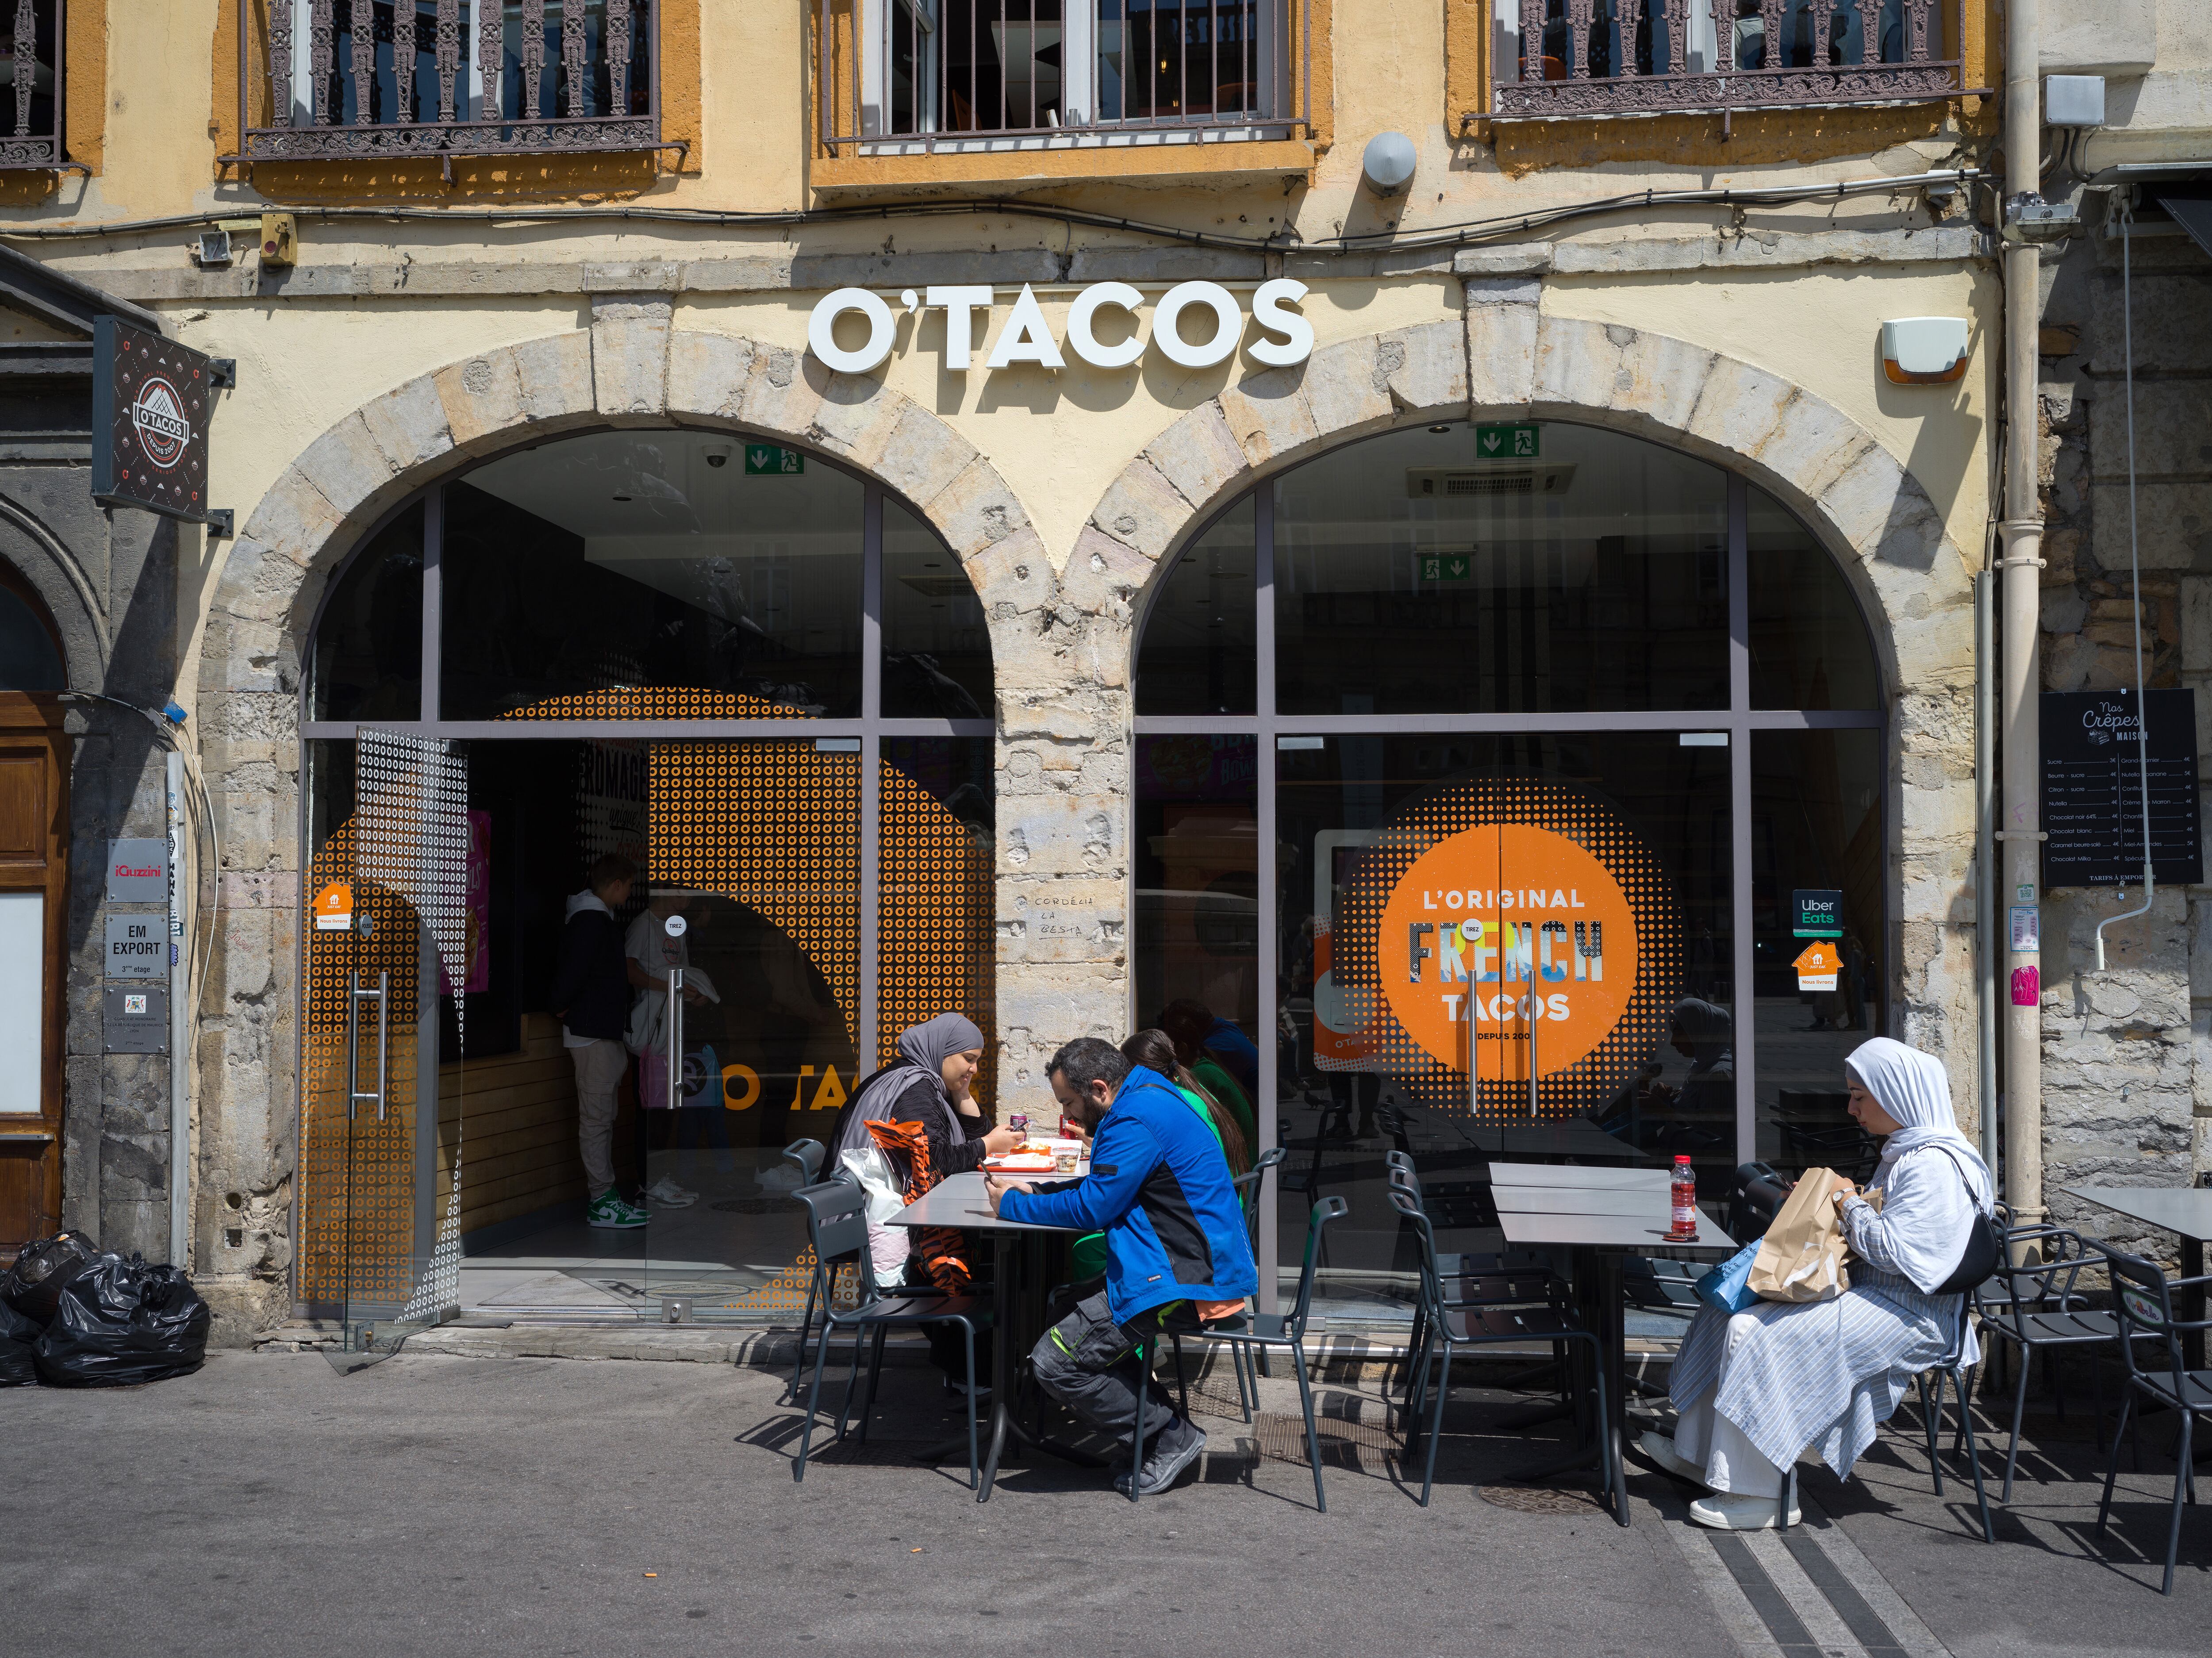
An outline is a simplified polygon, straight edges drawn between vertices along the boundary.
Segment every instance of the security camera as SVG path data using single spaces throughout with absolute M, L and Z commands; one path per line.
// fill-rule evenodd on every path
M 710 468 L 720 469 L 726 465 L 732 452 L 727 446 L 706 449 L 705 459 Z

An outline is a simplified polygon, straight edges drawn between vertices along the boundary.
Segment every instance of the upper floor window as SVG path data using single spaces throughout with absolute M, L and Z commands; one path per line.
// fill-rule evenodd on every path
M 1248 137 L 1281 137 L 1310 118 L 1303 63 L 1311 0 L 815 0 L 823 143 L 880 155 L 1003 149 L 1008 137 L 1030 148 Z
M 1960 0 L 1498 0 L 1493 118 L 1565 118 L 1615 113 L 1696 112 L 1784 105 L 1821 106 L 1938 100 L 1962 91 Z
M 664 148 L 659 127 L 658 0 L 239 0 L 240 27 L 250 64 L 240 92 L 245 160 L 640 150 Z

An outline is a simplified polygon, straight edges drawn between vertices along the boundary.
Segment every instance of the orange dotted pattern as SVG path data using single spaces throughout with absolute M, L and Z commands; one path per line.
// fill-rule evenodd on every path
M 990 847 L 914 780 L 885 762 L 881 773 L 880 889 L 878 1063 L 888 1060 L 902 1031 L 948 1010 L 965 1013 L 988 1032 L 992 1027 L 994 976 L 993 855 Z M 996 1044 L 988 1042 L 972 1091 L 988 1111 L 995 1101 Z
M 817 751 L 811 743 L 654 742 L 648 754 L 648 878 L 652 883 L 720 894 L 757 912 L 803 950 L 831 988 L 853 1041 L 859 963 L 859 755 Z
M 617 688 L 553 697 L 502 715 L 501 719 L 520 720 L 687 720 L 812 718 L 804 710 L 747 694 L 721 692 L 693 688 Z
M 1467 1072 L 1437 1061 L 1395 1017 L 1382 989 L 1378 956 L 1382 914 L 1393 891 L 1416 860 L 1437 842 L 1468 829 L 1498 824 L 1531 824 L 1576 841 L 1611 871 L 1628 900 L 1639 934 L 1638 982 L 1615 1028 L 1578 1062 L 1539 1078 L 1535 1114 L 1544 1119 L 1578 1116 L 1631 1083 L 1668 1032 L 1682 975 L 1682 925 L 1674 890 L 1660 862 L 1610 802 L 1577 787 L 1534 778 L 1468 780 L 1445 786 L 1414 802 L 1359 856 L 1341 893 L 1343 926 L 1333 940 L 1334 969 L 1352 1027 L 1376 1033 L 1380 1066 L 1429 1108 L 1498 1120 L 1527 1121 L 1530 1114 L 1525 1066 L 1516 1084 L 1485 1093 L 1480 1113 L 1469 1104 Z

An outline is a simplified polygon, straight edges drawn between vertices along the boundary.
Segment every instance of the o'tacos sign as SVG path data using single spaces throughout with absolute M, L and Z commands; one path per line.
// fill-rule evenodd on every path
M 93 496 L 106 503 L 139 507 L 197 523 L 219 520 L 208 499 L 208 430 L 216 388 L 231 384 L 231 365 L 106 315 L 94 321 Z
M 1116 281 L 1094 282 L 1078 289 L 1061 329 L 1055 333 L 1031 284 L 1023 284 L 992 340 L 999 290 L 990 285 L 937 284 L 900 291 L 898 303 L 918 320 L 929 311 L 943 312 L 942 360 L 945 369 L 967 371 L 983 342 L 992 339 L 984 366 L 992 371 L 1028 363 L 1056 372 L 1068 367 L 1068 359 L 1106 370 L 1130 367 L 1152 349 L 1182 367 L 1201 368 L 1224 362 L 1242 347 L 1255 361 L 1272 367 L 1300 363 L 1310 358 L 1316 341 L 1312 326 L 1294 307 L 1309 289 L 1293 278 L 1261 282 L 1250 295 L 1249 325 L 1243 301 L 1221 283 L 1197 280 L 1176 284 L 1152 302 L 1131 283 Z M 872 289 L 854 287 L 835 290 L 817 303 L 809 319 L 809 349 L 826 366 L 839 372 L 868 373 L 885 361 L 897 342 L 900 322 L 890 301 Z

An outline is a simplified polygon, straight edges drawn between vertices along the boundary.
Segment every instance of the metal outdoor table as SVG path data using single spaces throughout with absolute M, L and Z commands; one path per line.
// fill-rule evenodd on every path
M 2201 1278 L 2205 1273 L 2205 1243 L 2212 1238 L 2212 1189 L 2185 1187 L 2083 1187 L 2062 1188 L 2086 1202 L 2176 1234 L 2179 1239 L 2183 1278 Z M 2205 1288 L 2199 1284 L 2182 1292 L 2178 1315 L 2184 1321 L 2201 1321 L 2207 1316 Z M 2194 1371 L 2206 1368 L 2205 1333 L 2200 1330 L 2183 1334 L 2185 1368 Z
M 1671 1178 L 1668 1169 L 1495 1163 L 1491 1163 L 1492 1195 L 1506 1241 L 1517 1246 L 1570 1248 L 1578 1311 L 1600 1343 L 1608 1420 L 1603 1426 L 1617 1453 L 1624 1442 L 1626 1409 L 1623 1264 L 1627 1255 L 1690 1260 L 1724 1259 L 1741 1247 L 1699 1209 L 1698 1237 L 1693 1241 L 1671 1241 Z M 1542 1473 L 1575 1466 L 1584 1459 L 1580 1450 L 1571 1459 Z
M 992 1371 L 993 1406 L 988 1448 L 981 1469 L 978 1503 L 989 1500 L 1006 1440 L 1086 1467 L 1102 1467 L 1101 1459 L 1025 1429 L 1013 1414 L 1015 1382 L 1021 1357 L 1042 1333 L 1042 1316 L 1048 1289 L 1042 1244 L 1051 1236 L 1075 1236 L 1077 1229 L 1042 1226 L 1003 1219 L 992 1212 L 981 1172 L 952 1174 L 891 1219 L 889 1224 L 909 1227 L 939 1226 L 990 1235 L 994 1247 L 995 1323 Z M 1061 1181 L 1071 1176 L 1025 1174 L 1016 1178 Z

